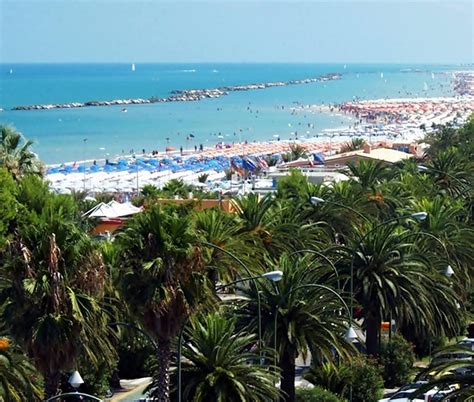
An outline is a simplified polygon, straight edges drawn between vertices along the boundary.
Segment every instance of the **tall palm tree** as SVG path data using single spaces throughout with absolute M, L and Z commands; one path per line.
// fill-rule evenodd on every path
M 19 180 L 21 176 L 27 173 L 41 174 L 41 165 L 36 155 L 29 149 L 32 145 L 32 141 L 24 140 L 21 134 L 12 128 L 5 126 L 0 126 L 0 131 L 1 135 L 0 140 L 0 166 L 4 166 L 8 170 L 9 170 L 15 179 Z
M 1 318 L 7 330 L 29 355 L 45 379 L 45 396 L 50 397 L 59 393 L 61 371 L 73 369 L 80 353 L 87 355 L 91 362 L 96 363 L 98 355 L 114 358 L 113 349 L 110 342 L 110 333 L 107 329 L 107 315 L 101 305 L 105 275 L 101 257 L 89 237 L 74 226 L 60 210 L 45 208 L 40 215 L 36 215 L 24 224 L 20 225 L 16 237 L 10 242 L 8 252 L 0 267 L 3 280 L 0 289 L 0 300 L 2 304 Z
M 216 248 L 212 247 L 207 247 L 205 251 L 208 268 L 209 277 L 214 283 L 221 282 L 229 282 L 234 280 L 239 271 L 235 260 L 227 252 L 238 256 L 247 266 L 251 267 L 254 262 L 251 257 L 253 250 L 249 250 L 248 244 L 245 241 L 245 236 L 241 232 L 243 224 L 242 220 L 234 214 L 230 214 L 217 209 L 206 209 L 201 212 L 197 212 L 195 216 L 196 229 L 203 241 L 217 246 Z M 221 249 L 226 251 L 225 253 Z
M 366 143 L 365 139 L 358 137 L 354 138 L 342 145 L 340 152 L 341 153 L 359 150 L 363 148 L 364 144 Z
M 43 395 L 41 387 L 41 380 L 33 365 L 21 351 L 17 345 L 11 344 L 8 338 L 0 338 L 0 399 L 6 402 L 39 401 L 43 400 Z
M 435 257 L 427 258 L 418 247 L 418 237 L 412 235 L 416 232 L 399 227 L 396 223 L 379 226 L 367 225 L 367 228 L 355 229 L 356 236 L 352 244 L 354 251 L 354 296 L 362 309 L 366 334 L 366 345 L 368 354 L 377 355 L 379 350 L 378 340 L 381 322 L 391 316 L 400 324 L 411 324 L 416 331 L 422 331 L 428 328 L 438 334 L 444 331 L 443 335 L 454 336 L 458 330 L 461 320 L 461 313 L 456 306 L 459 299 L 442 273 L 430 268 Z M 349 269 L 349 262 L 344 268 Z
M 258 364 L 259 355 L 252 349 L 256 341 L 256 336 L 242 331 L 235 331 L 235 319 L 222 316 L 219 312 L 199 316 L 186 331 L 187 340 L 184 345 L 183 354 L 185 359 L 183 363 L 183 383 L 185 384 L 183 392 L 183 399 L 199 402 L 215 401 L 220 402 L 261 401 L 276 400 L 279 396 L 279 391 L 275 384 L 277 380 L 277 373 L 270 367 L 264 367 Z M 152 398 L 155 393 L 151 392 Z
M 115 242 L 119 248 L 119 264 L 120 276 L 119 285 L 122 296 L 127 303 L 131 312 L 157 342 L 158 361 L 156 377 L 157 386 L 156 397 L 161 401 L 169 401 L 169 371 L 171 356 L 171 341 L 179 332 L 188 317 L 200 303 L 210 287 L 206 266 L 191 213 L 181 211 L 180 215 L 176 209 L 169 208 L 165 211 L 158 205 L 154 205 L 127 222 L 117 237 Z
M 375 188 L 375 185 L 380 182 L 387 177 L 388 173 L 388 167 L 384 163 L 380 161 L 368 160 L 367 161 L 361 160 L 358 164 L 348 163 L 349 173 L 357 182 L 362 188 L 366 190 Z
M 276 283 L 262 282 L 259 288 L 261 301 L 262 317 L 262 328 L 266 344 L 276 348 L 278 352 L 278 365 L 281 371 L 281 389 L 283 393 L 282 401 L 295 401 L 295 361 L 299 353 L 306 355 L 310 350 L 314 359 L 322 359 L 333 360 L 334 350 L 343 356 L 348 356 L 351 348 L 343 336 L 347 327 L 348 319 L 344 304 L 330 284 L 336 282 L 332 268 L 318 263 L 304 256 L 300 258 L 290 257 L 284 255 L 278 260 L 268 262 L 268 270 L 279 269 L 283 271 L 283 279 Z M 257 325 L 257 295 L 255 289 L 244 288 L 243 291 L 248 300 L 243 301 L 238 313 L 241 325 L 248 325 L 254 329 Z
M 425 172 L 433 178 L 435 183 L 440 189 L 445 191 L 452 196 L 466 195 L 472 192 L 474 181 L 473 177 L 474 173 L 474 164 L 472 161 L 472 155 L 465 155 L 457 148 L 452 147 L 441 151 L 434 155 L 426 164 L 429 170 Z
M 307 199 L 302 201 L 273 199 L 270 194 L 262 198 L 255 194 L 249 194 L 248 196 L 237 199 L 238 215 L 242 221 L 242 228 L 239 233 L 244 237 L 246 242 L 253 246 L 252 258 L 260 258 L 260 264 L 264 263 L 262 257 L 266 255 L 277 256 L 286 251 L 292 251 L 304 248 L 310 248 L 314 245 L 321 242 L 321 238 L 324 234 L 321 227 L 307 219 L 307 215 L 302 204 L 309 204 Z
M 16 196 L 17 189 L 16 184 L 7 170 L 0 167 L 0 203 L 2 210 L 0 217 L 0 252 L 2 251 L 7 239 L 11 234 L 13 225 L 18 211 L 18 203 L 15 196 Z
M 412 210 L 425 211 L 428 213 L 427 219 L 420 224 L 420 228 L 424 231 L 436 236 L 437 240 L 430 237 L 422 237 L 419 239 L 425 242 L 425 252 L 438 254 L 441 259 L 443 259 L 444 268 L 449 264 L 453 266 L 456 274 L 453 279 L 458 279 L 463 281 L 465 285 L 469 285 L 474 278 L 474 273 L 471 267 L 471 263 L 474 259 L 474 249 L 471 247 L 474 242 L 474 230 L 470 224 L 468 213 L 461 200 L 454 200 L 448 197 L 440 195 L 430 198 L 422 198 L 412 201 L 410 206 Z M 444 247 L 439 247 L 438 241 L 441 241 Z
M 307 155 L 306 149 L 300 145 L 295 143 L 295 144 L 290 145 L 290 151 L 286 153 L 282 155 L 282 156 L 285 161 L 286 162 L 298 160 L 298 159 L 306 157 Z

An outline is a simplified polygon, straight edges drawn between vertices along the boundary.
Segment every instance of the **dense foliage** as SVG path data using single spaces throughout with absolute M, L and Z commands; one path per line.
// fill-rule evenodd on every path
M 301 388 L 296 391 L 296 402 L 342 402 L 343 400 L 333 393 L 323 388 L 317 386 L 313 388 Z
M 391 388 L 402 385 L 409 382 L 412 372 L 412 368 L 415 361 L 415 356 L 413 350 L 413 346 L 408 342 L 399 334 L 393 334 L 391 341 L 382 344 L 380 359 L 380 361 L 384 368 L 384 372 L 383 374 L 386 388 Z
M 161 190 L 147 186 L 135 201 L 146 209 L 126 222 L 110 241 L 93 241 L 88 234 L 90 223 L 83 222 L 82 213 L 95 205 L 82 194 L 62 195 L 51 193 L 43 179 L 36 158 L 15 131 L 3 128 L 0 140 L 0 334 L 13 341 L 14 348 L 0 352 L 0 388 L 3 395 L 16 386 L 12 399 L 40 399 L 39 387 L 44 384 L 44 396 L 51 396 L 67 389 L 63 379 L 74 368 L 83 373 L 88 392 L 105 393 L 108 379 L 117 367 L 118 355 L 147 343 L 145 354 L 157 356 L 153 366 L 153 393 L 163 402 L 176 393 L 176 340 L 184 330 L 182 398 L 200 400 L 250 400 L 312 398 L 309 393 L 325 396 L 322 390 L 296 392 L 294 382 L 297 356 L 311 357 L 313 367 L 307 375 L 310 381 L 347 399 L 352 390 L 353 401 L 376 401 L 383 386 L 382 371 L 388 385 L 405 382 L 413 358 L 405 343 L 395 336 L 391 344 L 379 350 L 380 323 L 394 319 L 401 334 L 421 352 L 430 341 L 464 335 L 472 317 L 474 238 L 472 220 L 474 119 L 460 129 L 444 128 L 424 139 L 430 146 L 422 160 L 409 160 L 396 165 L 368 162 L 347 167 L 348 180 L 328 185 L 313 185 L 297 170 L 281 181 L 275 194 L 263 197 L 252 194 L 235 198 L 236 213 L 227 213 L 217 209 L 195 211 L 192 205 L 160 206 L 158 198 L 186 198 L 189 191 L 199 191 L 175 180 Z M 350 324 L 366 332 L 366 343 L 360 347 L 386 366 L 366 359 L 343 337 Z M 261 276 L 264 272 L 282 270 L 283 279 L 275 283 Z M 244 281 L 225 289 L 243 297 L 230 297 L 215 289 L 239 279 Z M 294 145 L 288 159 L 304 156 L 301 149 Z M 133 331 L 141 331 L 139 346 L 129 339 Z M 118 328 L 116 322 L 128 323 L 131 329 Z M 279 375 L 281 392 L 274 386 Z M 455 275 L 446 277 L 448 265 Z M 7 374 L 16 372 L 17 381 Z M 118 366 L 123 373 L 124 360 Z

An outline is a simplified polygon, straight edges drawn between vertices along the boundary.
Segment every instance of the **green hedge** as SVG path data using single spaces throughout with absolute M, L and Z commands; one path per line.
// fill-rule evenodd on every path
M 298 388 L 296 391 L 296 401 L 299 402 L 343 402 L 343 400 L 333 393 L 319 386 L 315 386 L 314 388 Z
M 390 388 L 404 384 L 409 382 L 415 360 L 415 355 L 413 351 L 413 346 L 399 334 L 394 334 L 391 341 L 383 344 L 381 349 L 380 360 L 381 363 L 384 367 L 384 371 L 383 375 L 386 387 Z

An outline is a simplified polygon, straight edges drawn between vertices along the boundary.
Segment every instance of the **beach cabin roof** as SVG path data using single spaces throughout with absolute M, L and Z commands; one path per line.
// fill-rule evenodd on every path
M 107 204 L 102 202 L 82 215 L 89 218 L 117 218 L 129 216 L 137 213 L 141 211 L 141 209 L 134 206 L 130 203 L 120 203 L 113 200 Z
M 380 161 L 391 164 L 413 157 L 413 155 L 408 153 L 386 148 L 380 148 L 370 149 L 370 147 L 365 149 L 337 154 L 326 158 L 325 162 L 327 166 L 345 166 L 348 162 L 356 163 L 361 160 L 368 160 L 368 159 Z

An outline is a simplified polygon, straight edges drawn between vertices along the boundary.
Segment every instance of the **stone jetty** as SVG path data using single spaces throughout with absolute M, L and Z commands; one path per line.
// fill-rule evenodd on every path
M 11 109 L 16 111 L 33 110 L 67 109 L 89 107 L 110 106 L 121 106 L 173 102 L 182 102 L 197 101 L 209 98 L 218 98 L 227 95 L 231 92 L 258 90 L 276 87 L 305 84 L 328 81 L 341 79 L 341 75 L 335 73 L 321 76 L 314 78 L 310 78 L 299 80 L 295 80 L 254 84 L 231 86 L 227 86 L 211 89 L 172 90 L 170 96 L 163 98 L 154 97 L 146 99 L 141 98 L 135 99 L 120 99 L 104 101 L 95 100 L 83 102 L 60 103 L 54 104 L 42 104 L 22 106 L 16 106 Z

